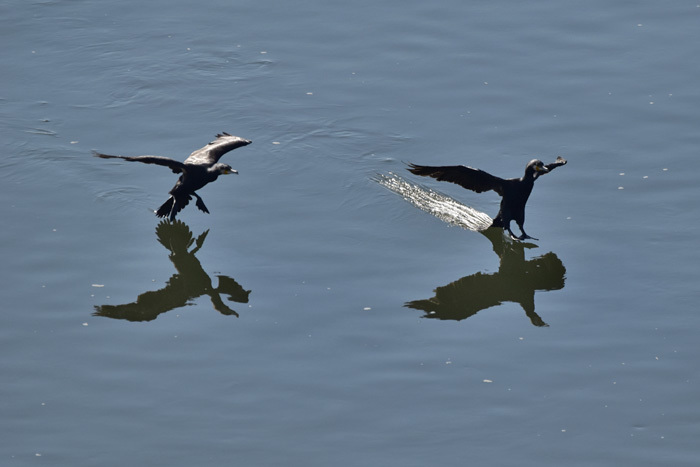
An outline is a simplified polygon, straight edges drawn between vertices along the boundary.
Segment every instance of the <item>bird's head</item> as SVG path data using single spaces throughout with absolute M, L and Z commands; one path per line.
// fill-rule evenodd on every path
M 220 163 L 216 163 L 212 168 L 211 170 L 218 174 L 222 175 L 225 174 L 238 174 L 237 170 L 234 169 L 230 166 L 226 164 Z
M 525 177 L 531 176 L 536 178 L 540 175 L 547 173 L 549 170 L 540 159 L 533 159 L 527 164 L 525 172 Z

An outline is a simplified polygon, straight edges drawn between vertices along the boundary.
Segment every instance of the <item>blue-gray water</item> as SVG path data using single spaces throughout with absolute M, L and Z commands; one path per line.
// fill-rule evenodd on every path
M 1 267 L 0 343 L 0 465 L 105 466 L 140 465 L 362 466 L 491 465 L 514 466 L 696 466 L 700 458 L 699 290 L 700 166 L 700 7 L 697 1 L 363 1 L 119 2 L 10 0 L 0 4 Z M 537 182 L 528 206 L 526 227 L 536 246 L 510 243 L 439 220 L 376 181 L 396 176 L 495 216 L 499 197 L 410 175 L 404 161 L 428 165 L 467 164 L 504 177 L 517 177 L 534 156 L 551 163 L 559 154 L 570 162 Z M 200 192 L 212 214 L 203 214 L 190 205 L 180 217 L 184 224 L 161 228 L 151 211 L 163 202 L 176 177 L 165 168 L 92 158 L 91 150 L 128 155 L 157 154 L 183 159 L 223 130 L 255 141 L 223 158 L 241 173 L 220 179 Z

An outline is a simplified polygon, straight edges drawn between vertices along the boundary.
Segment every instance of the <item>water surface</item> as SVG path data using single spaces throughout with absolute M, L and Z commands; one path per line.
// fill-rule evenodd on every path
M 224 465 L 401 465 L 696 465 L 699 455 L 698 342 L 698 159 L 700 10 L 696 2 L 455 2 L 308 2 L 7 2 L 0 7 L 0 77 L 2 264 L 0 451 L 3 465 Z M 552 161 L 560 154 L 570 163 L 536 182 L 527 210 L 527 231 L 541 241 L 521 244 L 469 229 L 413 205 L 376 180 L 397 178 L 461 212 L 497 214 L 498 196 L 410 175 L 403 162 L 431 165 L 466 164 L 503 177 L 519 177 L 530 158 Z M 223 130 L 255 141 L 223 159 L 240 172 L 201 190 L 211 215 L 187 207 L 177 225 L 162 227 L 151 211 L 163 202 L 176 177 L 164 168 L 93 158 L 92 149 L 125 155 L 156 154 L 182 159 Z

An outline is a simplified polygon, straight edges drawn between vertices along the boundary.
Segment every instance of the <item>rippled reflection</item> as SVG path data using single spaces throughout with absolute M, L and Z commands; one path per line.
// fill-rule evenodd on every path
M 169 258 L 177 271 L 167 282 L 165 287 L 156 291 L 149 291 L 139 295 L 135 302 L 125 304 L 96 306 L 93 315 L 132 321 L 152 321 L 162 313 L 190 304 L 195 299 L 205 295 L 209 296 L 214 309 L 225 315 L 239 316 L 237 312 L 230 308 L 223 302 L 221 295 L 227 295 L 228 302 L 247 303 L 250 292 L 246 290 L 233 279 L 223 275 L 218 275 L 218 286 L 214 288 L 210 277 L 204 270 L 195 255 L 203 245 L 209 230 L 205 231 L 195 239 L 189 227 L 180 220 L 173 222 L 162 221 L 156 228 L 156 234 L 159 242 L 170 251 Z M 194 243 L 195 247 L 189 250 Z

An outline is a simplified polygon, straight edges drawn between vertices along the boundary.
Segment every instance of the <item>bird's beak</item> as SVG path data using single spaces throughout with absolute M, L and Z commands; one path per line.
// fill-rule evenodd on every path
M 227 170 L 226 172 L 223 173 L 226 174 L 238 174 L 238 171 L 234 169 L 229 170 L 231 171 Z
M 546 173 L 550 170 L 547 167 L 543 166 L 536 166 L 535 168 L 536 172 L 539 172 Z

